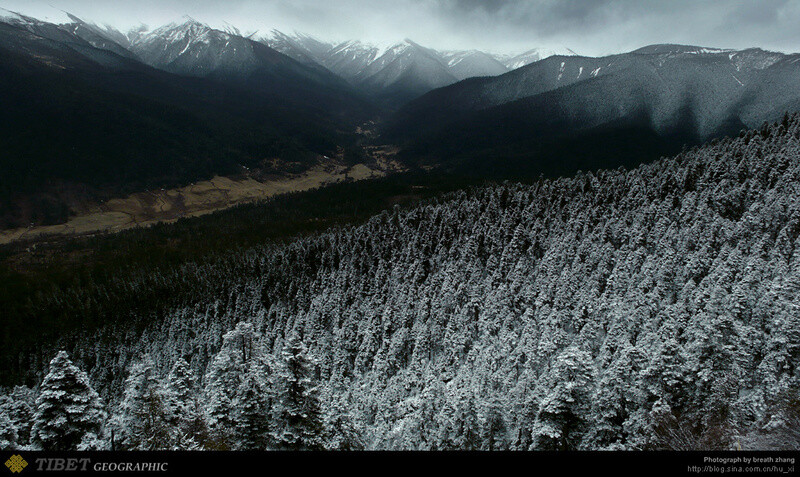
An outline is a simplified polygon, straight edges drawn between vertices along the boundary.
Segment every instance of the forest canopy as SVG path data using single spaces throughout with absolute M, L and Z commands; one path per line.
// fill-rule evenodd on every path
M 568 178 L 544 179 L 530 185 L 507 183 L 454 192 L 410 208 L 394 207 L 363 223 L 282 243 L 264 243 L 211 261 L 185 264 L 166 275 L 145 277 L 129 285 L 132 298 L 158 283 L 213 283 L 219 292 L 163 309 L 137 309 L 87 335 L 78 331 L 23 358 L 46 372 L 44 364 L 65 347 L 105 402 L 110 416 L 94 445 L 107 446 L 111 428 L 127 448 L 233 448 L 504 449 L 666 449 L 797 448 L 798 391 L 800 369 L 800 115 L 787 116 L 780 122 L 632 169 L 583 172 Z M 39 412 L 48 378 L 37 392 L 22 388 L 9 392 L 0 411 L 0 429 L 23 429 L 25 412 Z M 163 416 L 145 428 L 135 427 L 144 405 L 149 416 Z M 6 441 L 37 446 L 21 432 L 8 432 Z

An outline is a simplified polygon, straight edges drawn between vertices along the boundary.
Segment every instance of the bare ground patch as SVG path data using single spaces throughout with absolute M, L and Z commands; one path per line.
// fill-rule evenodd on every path
M 240 204 L 252 202 L 281 194 L 304 191 L 346 180 L 361 180 L 380 177 L 402 169 L 397 163 L 380 156 L 372 165 L 358 164 L 351 167 L 338 165 L 316 166 L 301 174 L 266 180 L 257 180 L 251 177 L 237 178 L 217 176 L 207 181 L 198 182 L 181 188 L 136 193 L 123 198 L 116 198 L 100 204 L 92 204 L 63 224 L 13 229 L 0 231 L 0 244 L 6 244 L 22 240 L 32 240 L 49 236 L 66 236 L 87 235 L 102 232 L 116 232 L 139 226 L 147 226 L 161 222 L 171 222 L 183 217 L 199 216 Z

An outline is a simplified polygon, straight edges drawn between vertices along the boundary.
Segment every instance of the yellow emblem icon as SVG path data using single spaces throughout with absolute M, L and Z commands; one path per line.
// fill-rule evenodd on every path
M 20 473 L 29 464 L 19 455 L 13 455 L 4 463 L 9 469 L 13 473 Z

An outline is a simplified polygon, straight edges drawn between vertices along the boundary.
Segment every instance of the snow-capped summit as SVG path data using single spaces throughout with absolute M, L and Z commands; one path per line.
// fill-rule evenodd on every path
M 184 21 L 180 23 L 175 22 L 162 26 L 143 36 L 133 43 L 133 48 L 145 48 L 149 45 L 161 43 L 162 44 L 179 44 L 190 45 L 197 42 L 209 43 L 212 36 L 219 38 L 226 39 L 230 36 L 228 33 L 218 30 L 214 30 L 210 27 L 197 21 L 190 17 L 184 17 Z
M 0 21 L 11 24 L 19 24 L 17 25 L 26 24 L 36 23 L 39 21 L 33 18 L 28 17 L 19 13 L 5 9 L 0 7 Z
M 111 51 L 121 56 L 134 59 L 135 55 L 131 51 L 127 49 L 129 42 L 126 36 L 114 28 L 106 25 L 102 27 L 90 22 L 85 21 L 74 15 L 67 13 L 70 21 L 59 26 L 87 42 L 95 48 Z
M 223 71 L 227 74 L 246 74 L 256 68 L 259 62 L 254 58 L 252 42 L 245 38 L 212 28 L 190 17 L 186 17 L 182 23 L 171 23 L 133 39 L 131 49 L 145 62 L 155 67 L 176 73 L 197 76 L 206 76 L 213 73 Z
M 122 45 L 126 42 L 124 35 L 110 27 L 101 27 L 88 23 L 69 13 L 60 11 L 49 17 L 59 20 L 58 24 L 38 19 L 16 12 L 0 9 L 0 23 L 14 27 L 18 31 L 24 31 L 31 35 L 26 41 L 38 39 L 42 47 L 63 52 L 55 56 L 40 49 L 34 56 L 38 61 L 63 67 L 68 64 L 76 66 L 75 60 L 80 57 L 108 67 L 125 69 L 137 68 L 139 64 L 136 57 Z M 15 49 L 20 47 L 21 43 L 14 41 L 5 45 Z M 24 54 L 33 53 L 25 47 Z M 8 38 L 15 36 L 11 31 Z M 71 56 L 68 61 L 64 55 Z M 71 54 L 77 53 L 78 57 Z
M 460 80 L 466 79 L 471 77 L 486 76 L 496 76 L 507 72 L 509 68 L 492 55 L 478 50 L 471 50 L 467 51 L 460 51 L 444 52 L 443 56 L 447 63 L 449 69 L 454 76 Z
M 327 104 L 331 108 L 350 108 L 352 103 L 352 88 L 346 82 L 315 62 L 298 61 L 254 39 L 252 34 L 247 37 L 242 36 L 229 27 L 227 32 L 214 28 L 187 16 L 183 21 L 169 24 L 149 32 L 133 35 L 132 49 L 142 61 L 156 68 L 180 75 L 209 78 L 242 86 L 253 92 L 279 97 L 283 100 L 292 99 L 304 104 L 313 104 L 315 108 Z
M 500 75 L 511 70 L 554 55 L 575 55 L 572 51 L 565 48 L 558 50 L 532 49 L 521 54 L 507 55 L 497 55 L 478 50 L 464 50 L 440 51 L 423 46 L 409 38 L 399 42 L 379 44 L 353 40 L 336 43 L 327 43 L 311 36 L 298 33 L 288 34 L 273 30 L 269 35 L 262 37 L 259 41 L 303 63 L 315 62 L 348 81 L 355 86 L 365 88 L 372 94 L 393 96 L 391 103 L 402 102 L 439 87 L 445 86 L 468 78 Z
M 233 25 L 215 28 L 187 16 L 181 20 L 152 30 L 144 26 L 123 34 L 109 27 L 101 27 L 66 13 L 58 25 L 39 21 L 21 14 L 0 10 L 0 21 L 17 25 L 48 39 L 106 50 L 129 59 L 137 59 L 153 67 L 181 75 L 206 77 L 212 75 L 247 79 L 256 71 L 293 71 L 309 77 L 314 76 L 323 81 L 344 81 L 390 106 L 398 106 L 431 90 L 473 77 L 497 76 L 555 53 L 573 54 L 569 51 L 530 50 L 520 55 L 497 55 L 477 50 L 442 51 L 426 47 L 410 39 L 392 43 L 378 44 L 354 40 L 336 43 L 323 41 L 310 35 L 296 32 L 289 34 L 276 30 L 259 37 L 243 34 Z M 305 71 L 298 70 L 298 64 L 307 67 Z M 277 78 L 283 74 L 271 74 Z
M 514 70 L 535 62 L 545 59 L 552 56 L 578 56 L 573 50 L 566 48 L 554 49 L 534 48 L 519 54 L 507 55 L 495 55 L 495 58 L 500 62 L 505 65 L 508 70 Z
M 0 7 L 0 22 L 9 23 L 20 25 L 61 24 L 70 22 L 70 14 L 56 8 L 52 7 L 46 10 L 40 18 L 36 18 Z
M 48 21 L 41 20 L 12 11 L 0 8 L 0 22 L 9 24 L 26 30 L 41 37 L 60 42 L 71 43 L 80 42 L 80 39 L 61 28 L 58 24 Z M 63 17 L 58 17 L 62 24 L 66 22 L 63 20 L 69 20 L 68 16 L 64 15 Z
M 367 44 L 357 40 L 353 40 L 337 44 L 330 49 L 325 57 L 321 58 L 321 64 L 340 76 L 350 80 L 359 76 L 361 72 L 382 55 L 390 47 Z
M 261 37 L 258 41 L 304 64 L 322 64 L 322 61 L 333 46 L 333 44 L 322 41 L 312 36 L 300 33 L 288 34 L 273 29 L 268 35 Z
M 457 82 L 460 78 L 453 74 L 445 57 L 438 51 L 424 47 L 411 40 L 407 39 L 384 49 L 374 48 L 363 50 L 361 60 L 367 63 L 351 78 L 351 82 L 362 88 L 368 93 L 377 97 L 390 107 L 402 104 L 431 90 Z
M 415 94 L 423 94 L 433 89 L 449 85 L 468 78 L 499 76 L 511 70 L 554 55 L 576 55 L 573 51 L 566 49 L 562 51 L 537 49 L 530 50 L 520 55 L 493 55 L 479 50 L 439 51 L 424 47 L 407 39 L 386 49 L 384 53 L 367 64 L 355 78 L 373 88 L 377 85 L 387 89 L 405 89 L 407 93 L 403 99 L 412 99 Z
M 380 74 L 387 75 L 385 70 L 390 67 L 395 73 L 398 76 L 408 69 L 420 63 L 430 63 L 433 69 L 441 69 L 441 72 L 435 72 L 444 76 L 449 76 L 447 65 L 439 52 L 422 46 L 409 39 L 404 39 L 403 41 L 395 44 L 386 49 L 373 60 L 359 73 L 358 78 L 366 80 Z M 432 66 L 436 63 L 436 67 Z

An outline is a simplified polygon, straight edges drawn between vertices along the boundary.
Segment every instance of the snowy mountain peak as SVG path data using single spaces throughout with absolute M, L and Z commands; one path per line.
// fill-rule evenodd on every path
M 276 29 L 272 29 L 268 34 L 262 37 L 263 40 L 268 41 L 295 41 L 299 39 L 299 36 L 295 34 L 291 35 L 285 33 Z
M 634 54 L 659 55 L 681 55 L 686 54 L 701 55 L 727 53 L 735 50 L 701 47 L 689 45 L 667 44 L 656 44 L 643 47 L 633 51 Z
M 0 21 L 7 23 L 11 23 L 19 25 L 25 24 L 32 25 L 40 25 L 49 23 L 56 24 L 68 23 L 69 19 L 69 14 L 66 12 L 53 7 L 48 10 L 47 14 L 40 18 L 31 17 L 15 11 L 13 11 L 0 7 Z
M 2 8 L 0 8 L 0 21 L 11 23 L 36 23 L 39 21 L 30 17 L 25 16 L 19 13 Z
M 231 24 L 216 28 L 188 16 L 152 30 L 144 25 L 123 34 L 109 27 L 102 27 L 86 22 L 74 15 L 63 12 L 64 21 L 57 25 L 47 24 L 46 32 L 36 19 L 5 10 L 0 10 L 0 19 L 26 27 L 29 31 L 51 38 L 55 35 L 68 35 L 80 42 L 146 63 L 157 68 L 180 74 L 203 76 L 218 72 L 242 77 L 259 68 L 265 51 L 258 48 L 256 41 L 318 71 L 328 70 L 359 87 L 364 87 L 378 95 L 390 90 L 395 102 L 406 101 L 433 89 L 472 77 L 495 76 L 554 54 L 573 54 L 569 51 L 530 50 L 520 55 L 495 55 L 477 50 L 440 51 L 424 46 L 409 38 L 396 42 L 381 44 L 353 40 L 336 43 L 323 41 L 311 35 L 299 32 L 287 33 L 274 29 L 255 39 L 256 33 L 244 34 Z
M 565 55 L 575 55 L 573 51 L 565 48 L 556 50 L 532 49 L 518 55 L 496 55 L 474 49 L 441 51 L 426 47 L 409 38 L 389 43 L 370 43 L 358 40 L 351 40 L 335 43 L 328 43 L 298 32 L 287 34 L 275 29 L 258 41 L 298 61 L 305 63 L 317 63 L 358 86 L 366 85 L 369 89 L 410 91 L 407 95 L 400 95 L 406 98 L 471 77 L 496 76 L 517 68 L 556 54 Z
M 393 45 L 387 49 L 384 53 L 384 55 L 390 54 L 391 55 L 398 55 L 413 49 L 418 49 L 425 50 L 417 44 L 410 40 L 404 38 L 404 40 Z
M 246 74 L 257 66 L 257 61 L 253 56 L 253 49 L 251 41 L 243 37 L 213 28 L 190 17 L 185 17 L 181 23 L 175 22 L 139 36 L 132 41 L 132 50 L 149 65 L 176 73 L 197 76 L 205 76 L 216 71 L 223 71 L 227 74 Z
M 493 56 L 510 70 L 517 69 L 527 65 L 547 58 L 553 56 L 579 56 L 573 50 L 564 47 L 556 49 L 534 48 L 515 55 L 497 55 Z
M 331 53 L 337 53 L 358 50 L 372 49 L 371 45 L 367 45 L 358 40 L 350 40 L 336 45 L 332 48 Z
M 256 40 L 302 63 L 312 65 L 319 65 L 323 64 L 323 60 L 334 46 L 332 43 L 327 43 L 310 35 L 295 31 L 291 35 L 278 30 L 273 29 L 266 35 L 262 36 Z
M 71 33 L 96 48 L 113 52 L 121 56 L 133 59 L 136 57 L 128 49 L 131 44 L 129 37 L 109 25 L 100 26 L 96 24 L 85 21 L 79 17 L 65 11 L 70 23 L 64 23 L 58 26 L 62 29 Z
M 149 37 L 161 37 L 165 40 L 171 42 L 189 39 L 195 39 L 212 31 L 210 27 L 197 21 L 190 17 L 185 17 L 184 23 L 172 23 L 164 26 L 154 31 Z M 228 34 L 221 31 L 217 31 L 218 34 L 226 35 Z

